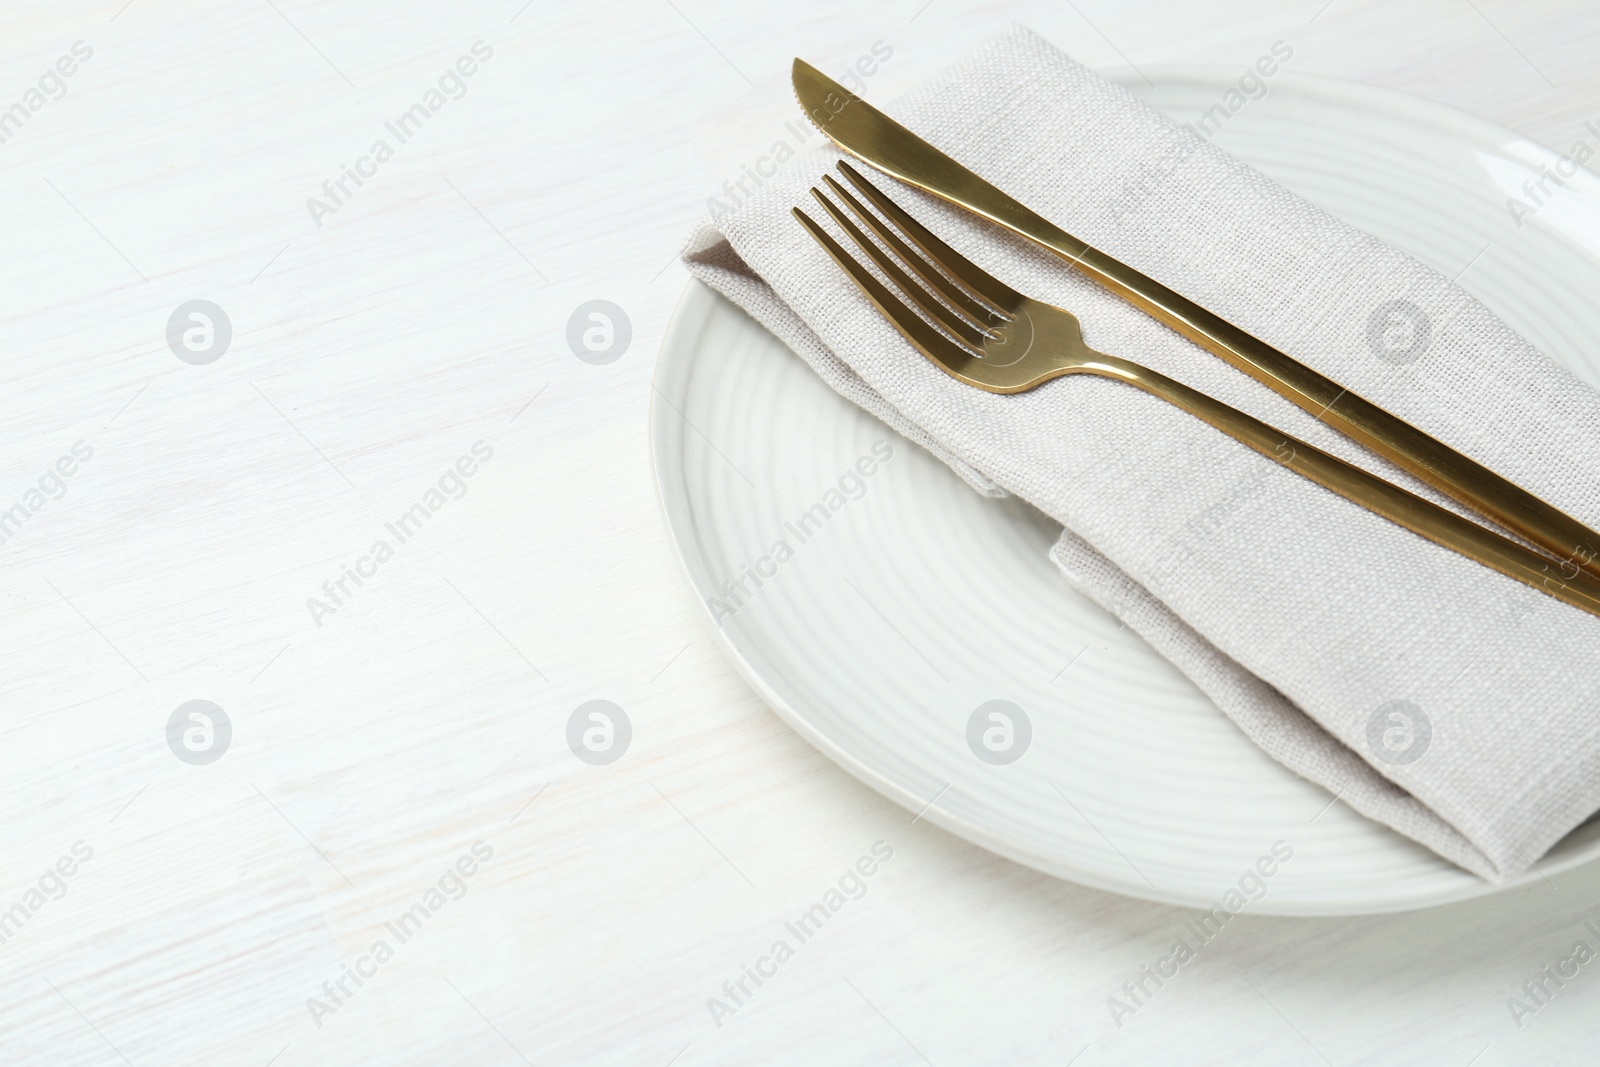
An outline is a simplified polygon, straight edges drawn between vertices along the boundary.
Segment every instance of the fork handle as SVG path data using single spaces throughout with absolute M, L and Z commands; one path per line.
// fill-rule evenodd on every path
M 1554 560 L 1319 449 L 1173 379 L 1123 359 L 1096 353 L 1091 359 L 1060 373 L 1087 373 L 1131 384 L 1180 408 L 1272 460 L 1356 504 L 1416 534 L 1590 614 L 1600 616 L 1600 580 L 1575 565 L 1567 575 Z

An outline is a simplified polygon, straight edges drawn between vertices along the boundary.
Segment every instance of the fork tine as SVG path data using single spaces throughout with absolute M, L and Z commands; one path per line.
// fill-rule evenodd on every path
M 979 354 L 952 340 L 924 320 L 897 298 L 868 270 L 848 254 L 829 233 L 798 208 L 793 208 L 793 214 L 871 301 L 920 352 L 952 373 L 959 372 L 971 362 L 981 358 Z
M 841 160 L 837 167 L 858 190 L 935 263 L 1000 310 L 1008 312 L 1025 299 L 1014 290 L 961 255 L 915 220 L 885 194 L 870 183 L 848 162 Z
M 866 255 L 886 274 L 904 297 L 908 297 L 924 312 L 937 323 L 969 346 L 981 349 L 985 336 L 976 326 L 942 303 L 915 281 L 886 253 L 874 243 L 837 207 L 818 190 L 813 188 L 812 195 L 859 248 Z
M 824 175 L 823 179 L 835 195 L 846 204 L 861 223 L 883 242 L 926 283 L 967 316 L 980 325 L 994 321 L 997 313 L 986 304 L 974 298 L 961 286 L 952 280 L 924 256 L 907 244 L 894 229 L 885 224 L 862 204 L 853 194 L 830 175 Z

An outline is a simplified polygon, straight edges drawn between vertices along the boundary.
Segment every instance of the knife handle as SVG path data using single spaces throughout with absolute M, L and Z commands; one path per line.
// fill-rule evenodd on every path
M 1063 233 L 1069 243 L 1044 245 L 1104 286 L 1335 429 L 1472 510 L 1554 555 L 1556 564 L 1571 573 L 1581 570 L 1600 576 L 1600 535 L 1526 490 L 1177 293 L 1158 282 Z

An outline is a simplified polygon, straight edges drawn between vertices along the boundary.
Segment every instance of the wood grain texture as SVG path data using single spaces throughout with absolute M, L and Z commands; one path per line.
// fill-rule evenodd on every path
M 1600 112 L 1600 13 L 1578 0 L 1079 2 L 734 3 L 724 0 L 424 4 L 27 0 L 0 12 L 0 114 L 82 41 L 93 51 L 0 146 L 5 218 L 0 266 L 0 511 L 21 502 L 27 517 L 0 547 L 1 919 L 23 903 L 0 950 L 0 1060 L 7 1064 L 939 1064 L 1590 1064 L 1600 1029 L 1600 965 L 1587 966 L 1519 1030 L 1505 1000 L 1591 933 L 1600 866 L 1495 899 L 1406 916 L 1328 922 L 1242 917 L 1118 1029 L 1105 1001 L 1166 951 L 1190 913 L 1062 884 L 991 856 L 909 817 L 818 755 L 766 711 L 711 646 L 672 561 L 648 476 L 645 436 L 652 359 L 685 276 L 674 255 L 707 200 L 796 117 L 785 79 L 794 54 L 840 70 L 881 40 L 894 49 L 867 91 L 892 98 L 1015 19 L 1092 64 L 1249 63 L 1279 38 L 1293 42 L 1296 68 L 1402 89 L 1474 111 L 1564 150 Z M 718 1027 L 706 1006 L 879 840 L 894 850 L 855 900 Z M 319 226 L 308 206 L 481 40 L 493 54 Z M 491 454 L 429 520 L 318 625 L 307 607 L 481 441 Z M 635 734 L 625 758 L 600 768 L 575 760 L 564 737 L 572 709 L 597 697 L 625 707 Z M 165 740 L 172 709 L 194 698 L 216 702 L 232 721 L 232 746 L 212 765 L 181 763 Z M 634 340 L 618 362 L 593 367 L 567 350 L 567 317 L 591 298 L 626 308 Z M 223 307 L 234 334 L 223 358 L 201 367 L 175 359 L 165 335 L 174 308 L 199 298 Z M 394 953 L 317 1021 L 307 1005 L 383 939 Z M 436 899 L 428 895 L 477 841 L 493 853 Z M 429 918 L 403 943 L 386 927 L 421 901 Z M 59 484 L 45 477 L 78 441 L 93 453 Z M 93 854 L 66 876 L 44 876 L 78 842 Z

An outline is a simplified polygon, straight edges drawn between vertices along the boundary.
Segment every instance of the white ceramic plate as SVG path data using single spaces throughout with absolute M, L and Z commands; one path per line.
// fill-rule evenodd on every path
M 1401 910 L 1483 895 L 1493 888 L 1340 803 L 1263 755 L 1182 675 L 1100 609 L 1073 592 L 1046 557 L 1058 527 L 1022 502 L 980 499 L 940 463 L 833 393 L 778 341 L 709 289 L 690 284 L 661 348 L 650 427 L 659 497 L 681 562 L 724 651 L 769 704 L 804 737 L 852 773 L 923 819 L 1023 864 L 1080 883 L 1175 904 L 1212 905 L 1277 841 L 1294 849 L 1251 912 L 1323 916 Z M 1600 181 L 1584 172 L 1518 228 L 1506 203 L 1552 154 L 1505 130 L 1439 105 L 1376 88 L 1283 73 L 1225 124 L 1217 143 L 1334 214 L 1456 277 L 1544 351 L 1599 384 Z M 1179 121 L 1191 121 L 1220 100 L 1238 71 L 1182 67 L 1110 75 Z M 967 741 L 969 717 L 990 699 L 1022 707 L 1033 731 L 1024 756 L 1007 766 L 980 761 Z M 1564 840 L 1540 866 L 1548 874 L 1600 855 L 1600 821 L 1593 820 Z M 797 524 L 819 502 L 828 516 L 811 530 Z M 743 578 L 745 591 L 732 597 L 725 583 Z

